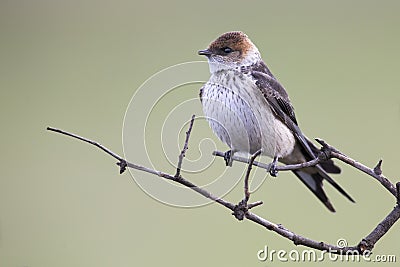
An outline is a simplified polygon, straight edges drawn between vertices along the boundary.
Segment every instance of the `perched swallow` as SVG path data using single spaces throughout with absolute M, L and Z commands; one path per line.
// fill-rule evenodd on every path
M 219 139 L 229 146 L 231 150 L 226 153 L 226 162 L 228 166 L 232 164 L 231 156 L 235 153 L 250 155 L 261 149 L 263 155 L 273 158 L 273 167 L 277 161 L 287 164 L 293 164 L 302 163 L 314 159 L 318 152 L 318 148 L 305 137 L 299 127 L 295 114 L 294 109 L 284 88 L 277 80 L 263 61 L 257 48 L 245 34 L 238 31 L 223 34 L 210 44 L 207 49 L 199 51 L 198 54 L 207 57 L 211 74 L 209 81 L 200 89 L 200 99 L 202 103 L 204 113 L 213 131 Z M 323 180 L 327 181 L 350 201 L 355 202 L 327 173 L 340 173 L 340 168 L 335 165 L 331 159 L 318 165 L 293 171 L 298 178 L 305 184 L 330 211 L 335 212 L 334 208 L 323 189 Z M 274 175 L 273 169 L 270 174 Z

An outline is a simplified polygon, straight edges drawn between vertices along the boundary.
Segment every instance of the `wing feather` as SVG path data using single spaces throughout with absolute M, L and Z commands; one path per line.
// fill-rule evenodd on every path
M 301 146 L 303 153 L 307 160 L 314 159 L 316 156 L 314 152 L 319 151 L 303 134 L 298 125 L 294 110 L 287 93 L 284 88 L 275 78 L 270 72 L 264 63 L 261 62 L 248 71 L 249 73 L 255 81 L 256 86 L 264 96 L 267 102 L 268 102 L 277 118 L 281 121 L 291 130 Z M 296 174 L 329 209 L 333 211 L 333 209 L 322 188 L 322 179 L 325 179 L 341 193 L 354 203 L 354 200 L 326 173 L 325 168 L 332 173 L 339 173 L 340 169 L 332 163 L 334 161 L 328 161 L 314 167 L 317 173 L 311 176 L 315 181 L 315 190 L 311 185 L 306 183 L 311 179 L 302 179 L 304 175 L 299 175 L 302 171 L 295 171 Z

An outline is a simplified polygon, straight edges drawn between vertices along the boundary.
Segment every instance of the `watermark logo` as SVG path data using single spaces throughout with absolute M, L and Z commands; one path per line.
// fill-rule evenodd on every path
M 263 262 L 267 261 L 272 262 L 320 262 L 328 261 L 337 262 L 370 262 L 391 263 L 395 263 L 397 259 L 396 255 L 384 255 L 372 254 L 371 251 L 367 250 L 360 254 L 358 251 L 350 251 L 343 253 L 339 253 L 338 250 L 333 250 L 321 251 L 310 249 L 299 250 L 295 249 L 287 251 L 288 250 L 278 250 L 270 249 L 266 244 L 263 249 L 259 250 L 257 253 L 257 259 Z M 337 240 L 337 247 L 342 248 L 347 247 L 347 240 L 341 238 Z

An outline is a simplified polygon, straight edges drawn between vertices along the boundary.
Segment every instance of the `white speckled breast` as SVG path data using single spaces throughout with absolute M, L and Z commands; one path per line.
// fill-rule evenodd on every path
M 213 74 L 203 88 L 202 97 L 203 111 L 209 122 L 210 126 L 216 135 L 234 151 L 246 154 L 255 152 L 261 148 L 264 155 L 271 157 L 277 156 L 284 157 L 290 154 L 293 150 L 296 141 L 291 131 L 279 120 L 274 115 L 268 103 L 255 84 L 254 80 L 249 76 L 241 73 L 235 70 L 224 70 Z

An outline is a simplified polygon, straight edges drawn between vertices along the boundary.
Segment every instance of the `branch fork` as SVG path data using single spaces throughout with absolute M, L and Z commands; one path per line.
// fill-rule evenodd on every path
M 247 219 L 262 226 L 266 229 L 274 232 L 281 236 L 290 240 L 296 245 L 301 245 L 323 251 L 327 251 L 334 254 L 361 253 L 372 250 L 377 242 L 382 238 L 400 217 L 400 181 L 395 185 L 388 180 L 382 173 L 382 160 L 380 160 L 374 168 L 370 168 L 345 155 L 321 139 L 315 139 L 322 147 L 318 156 L 314 159 L 304 163 L 289 165 L 278 165 L 274 166 L 276 171 L 286 171 L 299 169 L 314 166 L 322 162 L 333 158 L 341 161 L 365 173 L 375 179 L 395 197 L 395 207 L 375 228 L 371 233 L 364 238 L 356 246 L 351 246 L 341 247 L 310 239 L 299 235 L 287 229 L 279 224 L 275 224 L 251 212 L 250 209 L 263 204 L 262 200 L 249 204 L 250 195 L 249 186 L 249 177 L 253 166 L 265 169 L 269 171 L 273 165 L 254 161 L 261 154 L 261 150 L 256 152 L 249 158 L 245 158 L 233 155 L 232 160 L 248 164 L 246 174 L 244 180 L 244 198 L 236 205 L 216 196 L 202 188 L 185 179 L 181 174 L 182 165 L 187 151 L 190 137 L 195 118 L 194 114 L 191 118 L 188 130 L 186 134 L 184 146 L 178 158 L 178 162 L 175 175 L 170 174 L 133 163 L 127 161 L 104 146 L 94 141 L 56 128 L 48 127 L 47 130 L 72 137 L 95 146 L 114 158 L 118 160 L 117 164 L 120 168 L 120 175 L 128 168 L 134 169 L 155 175 L 163 179 L 167 179 L 183 185 L 225 207 L 230 210 L 236 219 L 241 220 Z M 218 157 L 224 157 L 224 152 L 214 151 L 212 154 Z
M 261 149 L 257 151 L 250 157 L 246 173 L 244 180 L 244 199 L 241 201 L 236 205 L 232 214 L 236 219 L 240 220 L 240 221 L 244 219 L 247 213 L 250 209 L 263 204 L 263 202 L 262 201 L 258 201 L 253 203 L 248 204 L 248 202 L 250 198 L 249 183 L 249 179 L 253 164 L 255 160 L 261 153 Z

